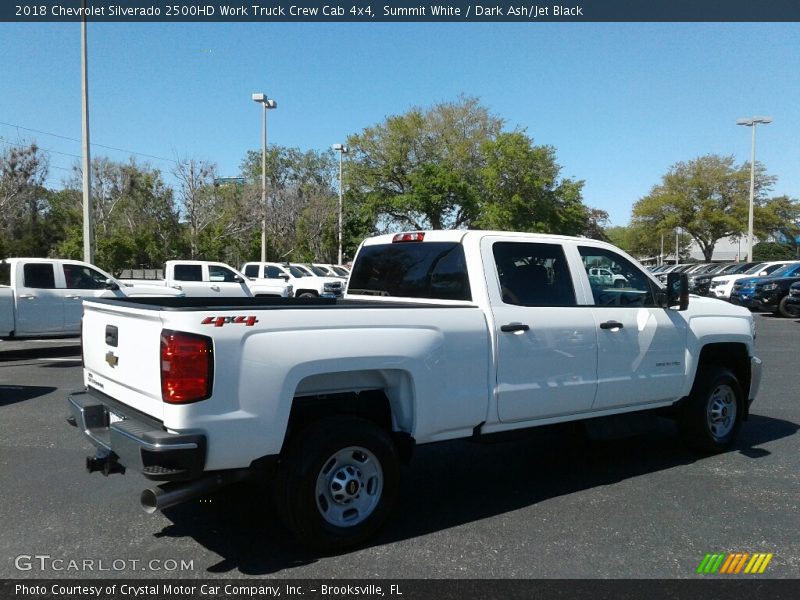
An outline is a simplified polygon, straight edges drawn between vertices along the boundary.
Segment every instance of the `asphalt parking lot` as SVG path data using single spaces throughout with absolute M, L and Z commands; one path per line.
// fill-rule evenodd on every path
M 797 380 L 800 321 L 758 315 L 757 351 L 765 366 L 761 393 L 734 449 L 719 456 L 701 457 L 684 448 L 669 421 L 653 422 L 645 433 L 627 439 L 590 441 L 554 428 L 500 444 L 446 443 L 420 448 L 405 474 L 400 506 L 386 528 L 369 546 L 336 557 L 311 556 L 296 545 L 278 522 L 269 499 L 253 484 L 241 484 L 199 501 L 147 516 L 138 506 L 139 491 L 150 485 L 138 474 L 108 477 L 84 471 L 84 458 L 92 449 L 66 421 L 66 394 L 82 385 L 79 349 L 76 341 L 0 343 L 0 578 L 111 577 L 236 578 L 258 576 L 289 578 L 692 578 L 706 552 L 771 552 L 775 555 L 762 577 L 793 578 L 800 576 L 800 455 Z

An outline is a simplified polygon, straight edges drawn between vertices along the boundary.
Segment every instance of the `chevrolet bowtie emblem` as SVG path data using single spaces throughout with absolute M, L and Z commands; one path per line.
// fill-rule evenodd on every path
M 119 358 L 110 351 L 106 354 L 105 359 L 106 361 L 112 368 L 117 366 L 119 361 Z

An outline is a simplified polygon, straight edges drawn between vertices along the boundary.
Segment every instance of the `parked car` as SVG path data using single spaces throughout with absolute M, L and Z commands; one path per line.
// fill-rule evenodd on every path
M 298 264 L 267 262 L 249 262 L 242 265 L 242 270 L 246 276 L 258 282 L 279 279 L 290 283 L 293 287 L 295 297 L 308 297 L 337 298 L 343 295 L 345 284 L 341 278 L 327 277 L 318 276 L 312 271 Z
M 33 258 L 10 258 L 0 262 L 0 338 L 12 338 L 66 336 L 78 336 L 83 307 L 83 300 L 93 298 L 126 298 L 136 296 L 180 296 L 185 295 L 180 291 L 148 284 L 128 285 L 93 265 L 84 262 L 72 260 Z
M 767 277 L 750 278 L 737 281 L 734 285 L 730 300 L 733 303 L 755 310 L 764 310 L 771 311 L 780 316 L 787 317 L 795 316 L 793 307 L 789 306 L 787 300 L 790 288 L 793 283 L 800 281 L 800 263 L 794 263 L 777 270 Z
M 714 265 L 704 271 L 689 276 L 689 287 L 691 292 L 700 295 L 709 295 L 711 282 L 714 277 L 729 274 L 734 274 L 741 273 L 754 266 L 759 263 L 750 262 L 752 263 L 721 263 Z
M 154 280 L 148 279 L 143 281 L 180 290 L 188 297 L 290 297 L 294 294 L 292 285 L 283 281 L 251 281 L 242 273 L 224 263 L 195 260 L 172 260 L 165 264 L 165 278 Z M 132 282 L 140 283 L 141 280 L 131 279 Z
M 625 287 L 627 280 L 622 274 L 614 273 L 611 269 L 600 267 L 589 267 L 587 271 L 591 285 L 619 287 Z
M 749 277 L 761 277 L 769 275 L 775 271 L 795 261 L 773 261 L 759 263 L 743 273 L 731 275 L 725 275 L 714 277 L 711 282 L 709 290 L 709 295 L 720 299 L 729 300 L 731 293 L 735 282 L 741 279 L 745 279 Z
M 792 317 L 800 317 L 800 282 L 796 282 L 791 285 L 789 295 L 787 298 L 785 307 Z

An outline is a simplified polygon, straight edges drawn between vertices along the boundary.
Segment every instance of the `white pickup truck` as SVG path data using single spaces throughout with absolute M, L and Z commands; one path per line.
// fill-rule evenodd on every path
M 674 275 L 664 289 L 634 259 L 608 244 L 583 238 L 481 231 L 430 231 L 381 236 L 365 240 L 357 252 L 345 299 L 239 300 L 209 302 L 199 299 L 87 302 L 83 324 L 84 390 L 70 395 L 71 421 L 99 449 L 86 466 L 107 474 L 129 467 L 166 484 L 143 491 L 140 502 L 150 512 L 208 493 L 215 488 L 249 476 L 273 479 L 278 510 L 289 527 L 307 544 L 329 551 L 360 543 L 380 527 L 398 494 L 401 464 L 410 458 L 414 445 L 650 409 L 677 418 L 689 442 L 710 452 L 730 446 L 759 389 L 762 362 L 754 355 L 754 319 L 748 310 L 714 299 L 688 296 L 686 276 Z M 625 287 L 593 284 L 586 271 L 599 264 L 625 276 Z
M 80 261 L 36 258 L 10 258 L 0 262 L 0 339 L 39 337 L 77 336 L 80 332 L 83 300 L 95 298 L 122 298 L 138 296 L 182 296 L 180 291 L 149 285 L 126 285 L 94 266 Z
M 146 283 L 165 286 L 182 291 L 188 297 L 279 297 L 286 298 L 293 296 L 293 286 L 285 281 L 272 280 L 251 280 L 243 274 L 226 264 L 217 262 L 194 260 L 170 260 L 165 264 L 165 279 L 131 279 L 135 284 Z
M 259 262 L 249 262 L 242 265 L 242 270 L 254 283 L 263 285 L 270 281 L 283 280 L 292 285 L 295 291 L 295 296 L 299 298 L 317 297 L 322 298 L 337 298 L 342 297 L 345 285 L 342 279 L 338 277 L 329 277 L 319 276 L 301 265 L 287 263 Z

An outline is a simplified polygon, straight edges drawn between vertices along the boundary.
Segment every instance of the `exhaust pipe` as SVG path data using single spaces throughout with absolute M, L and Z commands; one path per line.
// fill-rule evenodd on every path
M 212 474 L 200 479 L 188 482 L 171 482 L 155 487 L 143 490 L 140 496 L 140 503 L 142 508 L 146 513 L 150 514 L 184 502 L 210 493 L 220 488 L 246 479 L 249 474 L 248 470 L 236 470 L 232 471 L 222 471 L 218 473 Z

